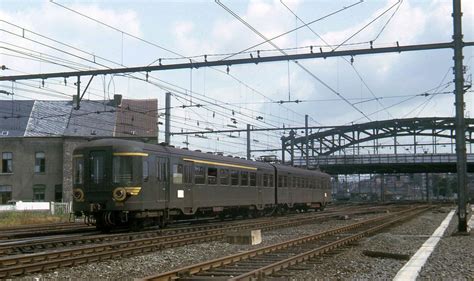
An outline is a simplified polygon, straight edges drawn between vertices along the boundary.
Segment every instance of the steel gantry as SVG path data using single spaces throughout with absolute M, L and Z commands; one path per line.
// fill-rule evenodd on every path
M 438 146 L 437 140 L 441 138 L 455 139 L 455 131 L 456 127 L 455 118 L 445 117 L 446 118 L 436 117 L 434 118 L 419 118 L 397 119 L 370 122 L 366 123 L 343 126 L 337 126 L 310 134 L 308 136 L 296 137 L 295 130 L 291 130 L 289 136 L 282 137 L 282 159 L 285 160 L 285 152 L 290 154 L 290 162 L 293 162 L 295 149 L 300 151 L 302 157 L 313 157 L 330 155 L 338 152 L 347 150 L 353 154 L 361 154 L 361 149 L 369 147 L 375 152 L 372 153 L 378 153 L 378 149 L 384 146 L 388 146 L 393 147 L 393 154 L 400 152 L 400 147 L 404 147 L 411 146 L 413 154 L 425 152 L 419 149 L 422 145 L 417 143 L 417 137 L 424 136 L 428 136 L 433 138 L 432 143 L 423 145 L 432 145 L 435 154 Z M 474 131 L 474 119 L 466 119 L 466 141 L 472 144 L 473 140 L 472 136 Z M 413 144 L 400 144 L 398 140 L 401 137 L 413 136 Z M 381 145 L 377 142 L 382 139 L 392 139 L 393 144 L 387 145 Z M 375 144 L 359 145 L 375 140 Z

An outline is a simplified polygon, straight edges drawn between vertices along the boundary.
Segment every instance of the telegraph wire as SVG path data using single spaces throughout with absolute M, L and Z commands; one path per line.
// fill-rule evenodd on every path
M 95 22 L 101 24 L 121 33 L 122 35 L 125 34 L 140 41 L 150 45 L 169 52 L 182 58 L 191 59 L 176 52 L 163 47 L 155 43 L 137 36 L 133 35 L 118 28 L 112 26 L 106 23 L 83 14 L 75 10 L 65 6 L 53 1 L 50 1 L 54 4 L 58 6 L 66 9 L 78 15 L 82 16 Z M 210 67 L 214 70 L 222 74 L 229 76 L 235 80 L 236 80 L 236 77 L 232 75 L 226 75 L 229 73 L 214 67 Z M 257 90 L 257 93 L 270 100 L 273 100 Z M 252 88 L 249 85 L 238 79 L 237 80 L 238 82 L 243 84 L 250 88 Z M 296 114 L 302 116 L 302 115 L 286 107 L 282 106 L 284 108 L 291 111 Z M 158 60 L 156 60 L 148 65 L 151 65 Z M 363 1 L 361 0 L 359 3 Z M 346 8 L 350 8 L 352 6 Z
M 266 43 L 271 43 L 273 46 L 272 41 L 288 34 L 305 27 L 307 25 L 303 25 L 273 37 L 269 39 L 265 38 L 263 42 L 256 44 L 238 52 L 236 52 L 222 59 L 222 60 L 226 60 L 237 55 L 238 55 L 255 48 Z M 363 3 L 363 0 L 354 3 L 348 6 L 344 6 L 344 7 L 328 14 L 324 16 L 309 22 L 308 25 L 310 25 L 314 23 L 322 20 L 332 16 L 346 10 Z M 220 0 L 215 0 L 216 3 L 222 7 L 227 10 L 225 5 L 220 2 Z M 280 48 L 274 46 L 277 50 L 281 52 Z M 253 31 L 258 34 L 258 30 L 257 32 L 254 28 Z
M 373 23 L 379 19 L 389 11 L 395 7 L 395 6 L 400 4 L 402 3 L 401 0 L 398 0 L 398 1 L 387 9 L 372 20 L 357 31 L 346 39 L 336 47 L 332 50 L 335 51 L 344 44 L 350 40 L 365 29 Z
M 342 95 L 318 77 L 312 72 L 297 61 L 293 61 L 308 74 L 328 89 L 332 92 L 338 96 L 358 112 L 362 114 L 366 118 L 371 121 L 370 117 L 366 115 L 363 111 L 358 108 L 351 103 Z M 215 0 L 217 4 L 233 16 L 238 20 L 263 39 L 276 48 L 284 55 L 289 55 L 285 51 L 281 49 L 274 43 L 273 43 L 271 39 L 268 39 L 262 34 L 247 22 L 218 0 Z

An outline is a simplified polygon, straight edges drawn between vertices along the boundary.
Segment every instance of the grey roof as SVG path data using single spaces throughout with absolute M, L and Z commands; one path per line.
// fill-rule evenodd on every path
M 69 120 L 72 108 L 72 102 L 62 101 L 36 101 L 33 107 L 26 131 L 24 135 L 27 136 L 42 136 L 63 135 Z
M 26 129 L 33 105 L 35 101 L 28 101 L 24 100 L 18 101 L 4 100 L 0 100 L 0 137 L 14 137 L 23 136 Z
M 68 125 L 64 133 L 67 136 L 114 136 L 115 122 L 116 117 L 115 116 L 116 112 L 115 107 L 101 101 L 96 101 L 82 100 L 79 110 L 72 110 Z
M 156 135 L 156 124 L 157 100 L 152 100 L 126 100 L 127 109 L 120 109 L 121 117 L 117 118 L 118 112 L 114 101 L 103 101 L 81 100 L 80 110 L 75 110 L 72 101 L 64 101 L 0 100 L 0 137 L 43 136 L 68 136 L 91 137 L 99 137 L 130 136 L 132 131 L 137 136 L 143 136 Z M 122 131 L 117 133 L 117 128 Z

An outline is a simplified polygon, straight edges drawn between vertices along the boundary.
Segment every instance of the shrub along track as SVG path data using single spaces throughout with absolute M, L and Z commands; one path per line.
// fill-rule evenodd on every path
M 431 208 L 424 206 L 390 214 L 319 233 L 260 248 L 194 265 L 188 266 L 164 273 L 146 277 L 142 280 L 208 280 L 212 279 L 219 280 L 261 280 L 265 277 L 270 276 L 274 277 L 291 276 L 291 273 L 279 275 L 279 271 L 286 269 L 307 269 L 302 264 L 311 262 L 312 258 L 351 244 L 360 239 L 400 222 L 406 221 Z
M 199 243 L 223 239 L 228 231 L 244 229 L 257 229 L 268 230 L 312 223 L 331 219 L 347 214 L 351 215 L 386 212 L 388 208 L 387 206 L 376 208 L 353 208 L 340 211 L 336 210 L 330 212 L 301 214 L 275 218 L 265 218 L 249 221 L 203 225 L 197 226 L 165 229 L 156 231 L 147 231 L 136 233 L 105 235 L 98 235 L 87 237 L 75 237 L 71 239 L 53 241 L 47 242 L 70 248 L 37 253 L 6 256 L 0 257 L 0 278 L 22 275 L 34 272 L 39 272 L 61 267 L 68 267 L 81 264 L 147 253 L 163 249 L 195 243 Z M 31 241 L 22 246 L 33 249 L 32 244 L 45 244 L 45 241 Z M 5 253 L 13 253 L 14 245 L 0 248 Z

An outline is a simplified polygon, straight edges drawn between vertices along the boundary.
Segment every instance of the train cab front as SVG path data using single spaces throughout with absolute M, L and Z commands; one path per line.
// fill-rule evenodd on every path
M 96 225 L 98 229 L 106 230 L 112 228 L 129 225 L 129 212 L 135 208 L 140 207 L 138 197 L 142 188 L 142 172 L 143 160 L 147 155 L 140 147 L 114 144 L 115 140 L 90 142 L 86 145 L 78 147 L 73 154 L 73 187 L 74 211 L 76 215 L 83 215 L 86 219 L 88 223 Z

